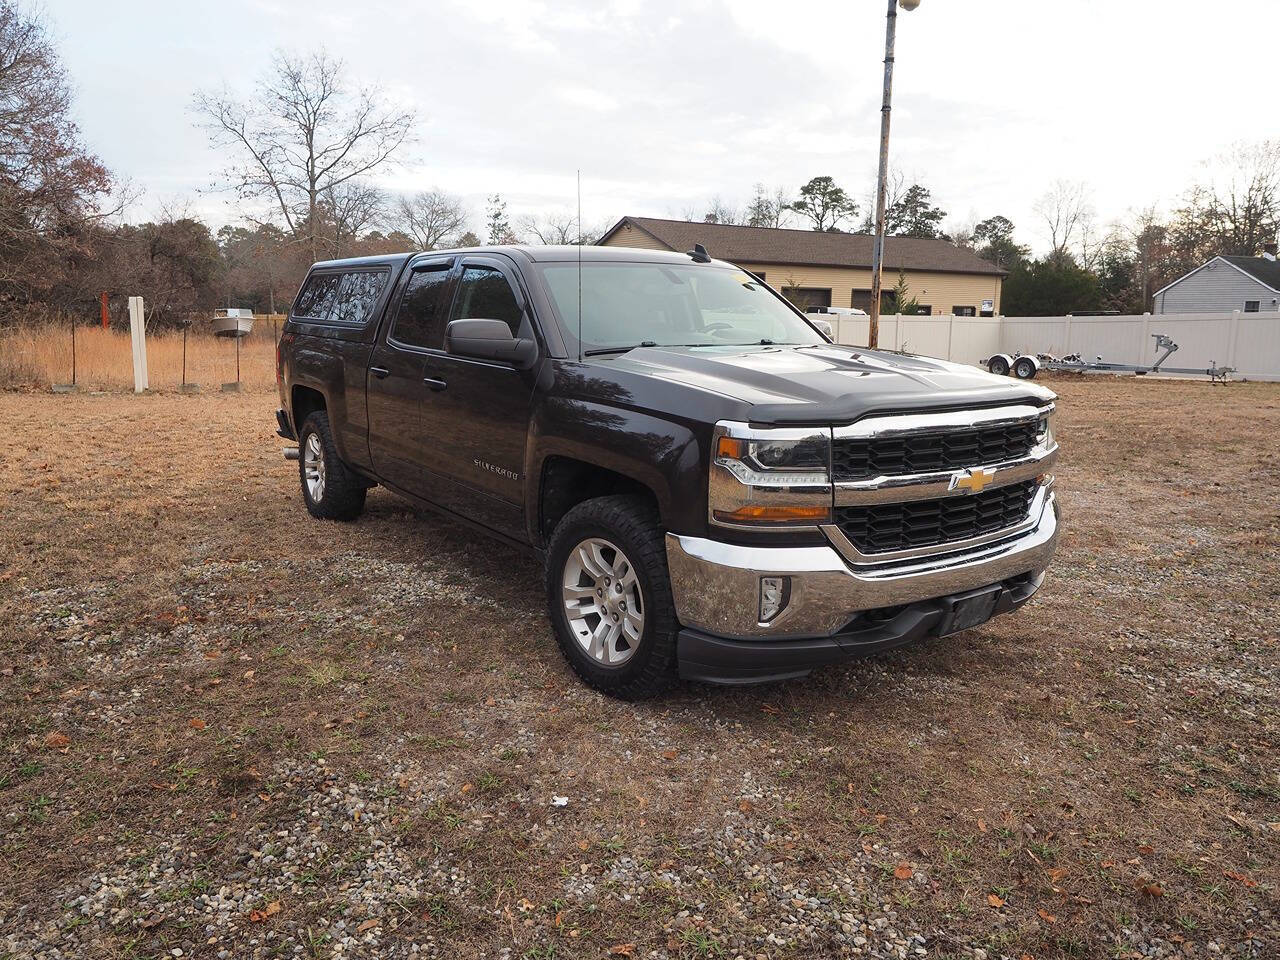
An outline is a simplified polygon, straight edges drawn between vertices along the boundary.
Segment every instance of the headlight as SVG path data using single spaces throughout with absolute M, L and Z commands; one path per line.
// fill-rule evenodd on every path
M 1053 412 L 1051 411 L 1043 416 L 1038 423 L 1036 435 L 1036 442 L 1038 446 L 1048 449 L 1052 447 L 1055 443 L 1052 423 Z
M 764 529 L 809 526 L 830 520 L 832 497 L 829 469 L 831 432 L 818 428 L 782 429 L 756 429 L 740 423 L 722 422 L 715 427 L 709 485 L 709 511 L 711 523 L 722 526 Z

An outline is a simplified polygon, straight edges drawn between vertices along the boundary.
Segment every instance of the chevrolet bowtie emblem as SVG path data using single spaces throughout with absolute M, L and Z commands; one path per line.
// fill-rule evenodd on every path
M 996 471 L 984 468 L 977 468 L 957 472 L 951 477 L 950 490 L 960 490 L 974 494 L 981 492 L 984 488 L 994 480 Z

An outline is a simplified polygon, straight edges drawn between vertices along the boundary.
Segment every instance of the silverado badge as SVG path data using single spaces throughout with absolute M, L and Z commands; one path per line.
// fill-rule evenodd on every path
M 981 492 L 995 477 L 995 471 L 987 468 L 975 468 L 967 470 L 958 471 L 952 475 L 949 489 L 962 491 L 974 494 Z

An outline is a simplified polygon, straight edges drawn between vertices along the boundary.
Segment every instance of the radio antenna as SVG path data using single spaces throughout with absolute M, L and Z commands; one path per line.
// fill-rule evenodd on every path
M 581 184 L 581 172 L 579 167 L 577 171 L 577 215 L 578 241 L 577 245 L 578 279 L 578 362 L 582 363 L 583 357 L 582 330 L 583 325 L 582 314 L 582 244 L 583 240 L 582 229 Z

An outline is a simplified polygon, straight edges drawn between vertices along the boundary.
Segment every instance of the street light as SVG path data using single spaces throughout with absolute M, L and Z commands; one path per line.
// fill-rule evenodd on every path
M 878 345 L 878 338 L 885 234 L 887 173 L 890 123 L 892 80 L 896 31 L 897 5 L 910 12 L 919 6 L 920 0 L 888 0 L 881 129 L 876 204 L 875 237 L 873 245 L 872 286 L 868 346 L 875 349 Z

